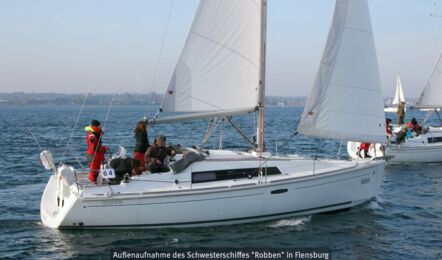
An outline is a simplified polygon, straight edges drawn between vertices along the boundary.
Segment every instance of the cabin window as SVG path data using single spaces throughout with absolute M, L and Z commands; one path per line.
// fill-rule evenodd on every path
M 430 137 L 427 139 L 429 144 L 430 143 L 442 142 L 442 137 Z
M 241 179 L 254 177 L 258 176 L 259 168 L 247 168 L 243 169 L 239 169 L 219 170 L 214 171 L 194 172 L 192 174 L 192 183 L 198 183 L 216 181 L 226 180 Z M 274 175 L 281 174 L 280 170 L 276 167 L 269 167 L 262 170 L 267 171 L 267 175 Z

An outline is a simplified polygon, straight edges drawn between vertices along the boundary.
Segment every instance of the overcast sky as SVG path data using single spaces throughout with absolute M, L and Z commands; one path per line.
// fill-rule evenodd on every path
M 197 0 L 174 0 L 172 12 L 156 82 L 152 84 L 155 67 L 171 1 L 163 0 L 0 0 L 0 92 L 10 92 L 14 91 L 78 93 L 91 92 L 107 93 L 114 92 L 164 92 L 167 86 L 187 33 L 197 4 Z M 442 48 L 442 19 L 430 16 L 433 6 L 433 0 L 369 0 L 382 83 L 385 96 L 393 96 L 396 74 L 400 75 L 406 97 L 417 97 L 424 85 Z M 268 0 L 268 18 L 267 95 L 300 96 L 309 94 L 323 49 L 333 13 L 334 0 Z M 442 1 L 437 1 L 436 14 L 442 15 Z

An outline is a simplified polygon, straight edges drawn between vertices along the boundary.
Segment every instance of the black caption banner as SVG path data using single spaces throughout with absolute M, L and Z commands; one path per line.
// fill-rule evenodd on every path
M 331 259 L 331 250 L 327 248 L 204 248 L 174 249 L 141 249 L 119 249 L 111 250 L 111 259 L 214 259 L 212 260 L 223 259 L 227 260 L 234 259 L 248 259 L 252 260 L 259 259 L 323 259 L 327 260 Z

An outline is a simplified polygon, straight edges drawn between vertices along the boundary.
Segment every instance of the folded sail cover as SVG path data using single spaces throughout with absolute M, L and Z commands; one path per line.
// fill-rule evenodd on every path
M 374 41 L 367 0 L 337 0 L 332 24 L 316 79 L 304 111 L 298 128 L 299 132 L 307 135 L 328 138 L 366 142 L 386 142 L 384 106 Z
M 205 0 L 200 2 L 182 52 L 163 101 L 163 111 L 172 112 L 192 112 L 230 110 L 242 110 L 256 107 L 258 103 L 260 62 L 261 0 Z
M 426 85 L 421 95 L 416 104 L 416 107 L 438 108 L 442 107 L 442 62 L 441 58 L 442 54 L 441 54 L 438 59 L 429 80 Z

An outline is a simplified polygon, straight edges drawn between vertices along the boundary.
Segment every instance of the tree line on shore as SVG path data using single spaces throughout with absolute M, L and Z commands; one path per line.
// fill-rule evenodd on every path
M 135 93 L 103 94 L 98 93 L 86 94 L 44 93 L 12 92 L 14 93 L 0 93 L 0 105 L 81 105 L 88 94 L 86 105 L 108 105 L 113 97 L 113 105 L 160 105 L 163 95 L 154 92 L 145 94 Z M 291 106 L 304 106 L 307 97 L 291 97 L 269 96 L 265 98 L 268 105 Z

